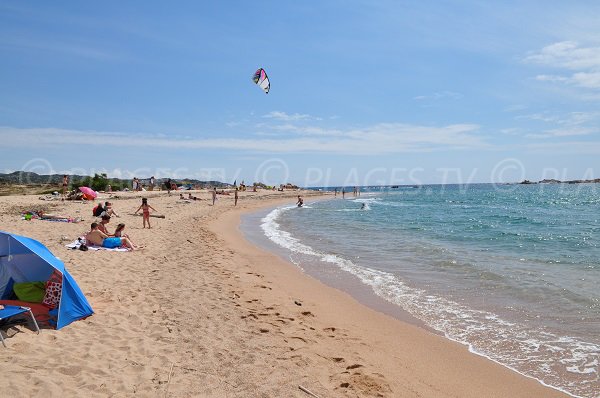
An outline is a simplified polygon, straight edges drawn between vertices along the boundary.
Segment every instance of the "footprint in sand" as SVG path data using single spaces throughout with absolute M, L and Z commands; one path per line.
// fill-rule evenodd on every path
M 348 370 L 359 368 L 364 366 L 360 364 L 352 364 L 354 365 L 350 365 L 345 368 Z

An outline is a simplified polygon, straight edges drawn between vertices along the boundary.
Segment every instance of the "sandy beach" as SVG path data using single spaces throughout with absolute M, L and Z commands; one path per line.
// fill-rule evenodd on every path
M 90 229 L 92 202 L 42 201 L 36 196 L 0 196 L 0 230 L 37 238 L 63 260 L 96 311 L 94 315 L 58 331 L 46 328 L 38 335 L 22 325 L 6 330 L 8 348 L 1 348 L 0 369 L 5 376 L 0 385 L 14 397 L 54 396 L 122 397 L 311 397 L 299 385 L 320 397 L 561 397 L 566 395 L 470 352 L 466 347 L 414 325 L 403 322 L 358 303 L 354 298 L 304 274 L 299 268 L 247 242 L 238 229 L 241 214 L 294 201 L 298 192 L 242 192 L 237 208 L 233 206 L 233 196 L 220 195 L 214 207 L 208 191 L 194 192 L 202 201 L 184 201 L 163 192 L 117 193 L 109 198 L 120 217 L 111 219 L 109 230 L 122 222 L 134 243 L 145 247 L 141 251 L 121 252 L 68 250 L 65 245 Z M 85 219 L 80 224 L 21 219 L 21 211 L 40 210 Z M 141 196 L 147 197 L 150 205 L 167 218 L 151 218 L 152 229 L 142 229 L 142 218 L 131 214 L 139 207 Z

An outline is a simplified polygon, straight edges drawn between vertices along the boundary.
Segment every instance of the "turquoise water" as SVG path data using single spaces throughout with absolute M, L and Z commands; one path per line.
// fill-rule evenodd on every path
M 599 365 L 600 357 L 600 184 L 508 185 L 477 184 L 465 186 L 432 186 L 363 190 L 358 197 L 350 194 L 330 200 L 309 203 L 303 208 L 285 207 L 274 210 L 262 220 L 262 228 L 266 236 L 287 251 L 293 263 L 325 269 L 336 268 L 353 275 L 384 299 L 399 306 L 449 338 L 467 344 L 470 350 L 575 396 L 600 397 Z

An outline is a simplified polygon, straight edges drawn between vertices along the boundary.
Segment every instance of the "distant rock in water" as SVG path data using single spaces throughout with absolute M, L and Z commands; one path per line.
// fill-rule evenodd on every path
M 545 179 L 538 182 L 533 182 L 528 180 L 524 180 L 517 184 L 523 184 L 527 185 L 532 184 L 573 184 L 596 183 L 600 183 L 600 178 L 596 179 L 584 180 L 571 180 L 563 181 L 555 179 Z

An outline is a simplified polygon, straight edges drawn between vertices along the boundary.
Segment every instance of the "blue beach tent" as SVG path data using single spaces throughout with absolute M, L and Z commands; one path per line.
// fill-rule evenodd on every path
M 66 269 L 64 263 L 56 257 L 42 244 L 34 239 L 0 231 L 0 295 L 11 289 L 13 283 L 47 281 L 55 269 L 62 274 L 62 291 L 58 307 L 56 329 L 60 329 L 75 321 L 93 314 L 93 310 L 78 285 Z

